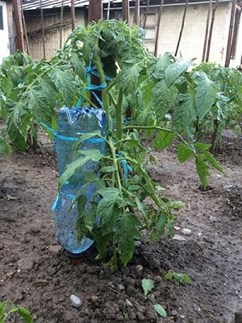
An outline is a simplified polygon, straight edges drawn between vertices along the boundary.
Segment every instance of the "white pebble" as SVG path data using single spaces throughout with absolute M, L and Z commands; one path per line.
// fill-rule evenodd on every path
M 73 307 L 78 308 L 80 308 L 82 304 L 82 302 L 80 298 L 75 295 L 71 295 L 70 297 L 71 305 L 72 303 Z
M 184 234 L 187 235 L 191 235 L 192 231 L 190 229 L 184 228 L 180 231 Z

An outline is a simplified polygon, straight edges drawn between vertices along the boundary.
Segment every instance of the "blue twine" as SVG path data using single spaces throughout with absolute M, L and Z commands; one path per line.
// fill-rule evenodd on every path
M 98 85 L 91 84 L 91 75 L 93 75 L 99 77 L 96 66 L 91 66 L 91 62 L 88 67 L 86 69 L 86 76 L 88 83 L 89 84 L 82 89 L 81 88 L 81 93 L 85 90 L 86 90 L 90 91 L 95 98 L 102 109 L 103 109 L 103 103 L 95 92 L 95 91 L 99 91 L 102 90 L 107 87 L 107 83 L 105 82 L 102 83 Z M 76 106 L 79 108 L 81 108 L 83 100 L 82 96 L 81 95 Z M 111 79 L 111 77 L 107 76 L 105 76 L 105 80 L 110 81 Z
M 52 133 L 54 137 L 59 139 L 63 141 L 78 141 L 79 139 L 79 137 L 71 137 L 58 134 L 54 129 L 43 123 L 39 123 Z M 90 138 L 85 140 L 82 142 L 91 143 L 101 143 L 105 141 L 103 138 Z M 83 135 L 87 134 L 85 133 L 79 133 L 80 136 Z
M 126 159 L 121 159 L 121 164 L 123 172 L 123 177 L 126 181 L 127 180 L 129 172 L 132 172 L 132 168 L 128 163 Z M 119 153 L 115 155 L 118 157 L 122 157 L 122 154 Z

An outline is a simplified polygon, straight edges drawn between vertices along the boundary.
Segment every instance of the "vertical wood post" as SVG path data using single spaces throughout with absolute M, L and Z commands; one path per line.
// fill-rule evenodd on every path
M 42 42 L 43 56 L 44 60 L 46 57 L 45 42 L 45 37 L 44 22 L 44 17 L 42 4 L 42 0 L 40 0 L 41 21 L 42 38 Z
M 206 25 L 205 34 L 203 50 L 202 58 L 202 62 L 204 62 L 207 51 L 208 34 L 209 31 L 210 19 L 212 8 L 212 0 L 209 0 L 209 5 L 207 14 Z
M 123 20 L 127 22 L 128 24 L 129 22 L 129 0 L 122 0 L 122 16 Z
M 185 5 L 183 16 L 182 21 L 181 27 L 179 35 L 177 44 L 175 52 L 175 56 L 177 56 L 181 40 L 181 39 L 183 32 L 185 21 L 186 15 L 188 4 L 188 0 L 186 0 Z
M 89 22 L 96 21 L 97 21 L 103 18 L 103 5 L 102 0 L 89 0 L 89 15 L 88 20 Z
M 62 48 L 63 38 L 63 26 L 64 16 L 63 18 L 64 14 L 64 0 L 62 0 L 61 3 L 60 19 L 60 48 Z
M 24 36 L 22 19 L 21 6 L 21 0 L 13 0 L 13 5 L 14 17 L 16 28 L 16 49 L 20 51 L 24 51 Z
M 163 8 L 164 0 L 161 0 L 161 3 L 159 8 L 158 17 L 157 28 L 156 32 L 155 45 L 154 56 L 156 56 L 157 58 L 158 52 L 158 44 L 159 40 L 160 28 L 161 17 Z
M 230 19 L 230 23 L 228 37 L 227 46 L 225 62 L 225 67 L 229 67 L 231 56 L 232 43 L 233 33 L 235 17 L 236 9 L 236 0 L 232 0 L 231 15 Z
M 150 0 L 147 0 L 146 8 L 145 11 L 144 16 L 143 27 L 145 30 L 148 14 L 149 14 L 149 10 Z
M 211 46 L 212 36 L 213 29 L 215 18 L 215 13 L 218 6 L 218 0 L 216 0 L 216 2 L 212 12 L 212 15 L 210 27 L 208 40 L 207 49 L 206 58 L 206 62 L 210 61 L 209 60 L 210 50 Z
M 135 3 L 135 11 L 134 18 L 134 22 L 138 27 L 140 24 L 140 0 L 136 0 Z
M 25 41 L 26 47 L 26 51 L 29 56 L 29 45 L 27 31 L 25 18 L 23 10 L 23 4 L 22 0 L 21 1 L 21 14 L 23 29 Z
M 72 32 L 75 28 L 75 0 L 71 0 L 71 18 L 72 28 Z

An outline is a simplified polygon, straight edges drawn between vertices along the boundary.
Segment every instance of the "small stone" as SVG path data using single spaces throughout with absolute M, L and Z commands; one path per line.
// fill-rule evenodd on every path
M 173 316 L 177 316 L 178 314 L 176 310 L 171 310 L 171 315 Z
M 140 247 L 142 243 L 142 242 L 137 240 L 137 241 L 134 242 L 135 247 Z
M 121 284 L 118 285 L 119 290 L 125 290 L 125 286 Z
M 143 270 L 143 266 L 141 265 L 137 265 L 136 268 L 137 273 L 138 272 L 142 272 Z
M 48 247 L 48 251 L 52 253 L 59 253 L 62 249 L 62 247 L 58 245 L 52 245 Z
M 155 276 L 154 278 L 154 282 L 157 283 L 161 283 L 163 279 L 162 278 L 161 276 Z
M 133 307 L 133 304 L 127 299 L 126 298 L 125 303 L 126 305 L 130 307 Z
M 179 235 L 175 234 L 172 239 L 175 240 L 182 241 L 186 241 L 186 238 L 183 237 Z
M 190 229 L 184 228 L 181 230 L 181 234 L 182 233 L 186 235 L 191 235 L 192 233 L 192 231 Z
M 27 271 L 32 269 L 34 265 L 34 260 L 31 258 L 30 258 L 26 257 L 28 258 L 24 258 L 20 259 L 17 263 L 18 267 L 18 269 Z
M 75 295 L 71 295 L 70 297 L 71 305 L 72 303 L 73 307 L 78 308 L 80 308 L 82 304 L 82 302 L 80 298 Z

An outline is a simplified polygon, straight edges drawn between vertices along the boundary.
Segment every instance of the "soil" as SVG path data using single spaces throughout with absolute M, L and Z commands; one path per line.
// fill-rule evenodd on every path
M 204 192 L 199 189 L 199 182 L 192 160 L 182 165 L 176 160 L 175 147 L 155 154 L 158 163 L 150 165 L 150 173 L 166 190 L 165 194 L 173 199 L 183 201 L 185 206 L 177 212 L 173 239 L 163 239 L 155 243 L 137 245 L 134 258 L 128 266 L 113 273 L 106 265 L 95 258 L 95 249 L 90 249 L 78 259 L 72 259 L 59 245 L 53 231 L 53 216 L 50 210 L 57 191 L 57 173 L 56 160 L 52 145 L 45 142 L 39 154 L 21 154 L 16 152 L 11 156 L 0 156 L 0 300 L 10 300 L 19 306 L 28 307 L 36 323 L 62 323 L 137 322 L 242 322 L 240 314 L 242 307 L 242 176 L 241 168 L 242 148 L 242 138 L 236 139 L 227 131 L 222 140 L 222 152 L 217 157 L 224 169 L 224 173 L 213 172 L 210 181 L 211 189 Z M 192 279 L 192 285 L 178 284 L 164 280 L 163 275 L 169 270 L 179 273 L 187 273 Z M 151 278 L 156 286 L 146 300 L 141 285 L 142 278 Z M 168 315 L 166 319 L 157 316 L 153 304 L 161 304 L 166 310 Z M 79 297 L 81 304 L 79 308 L 74 308 L 70 300 L 71 294 Z M 18 317 L 14 322 L 22 322 Z

